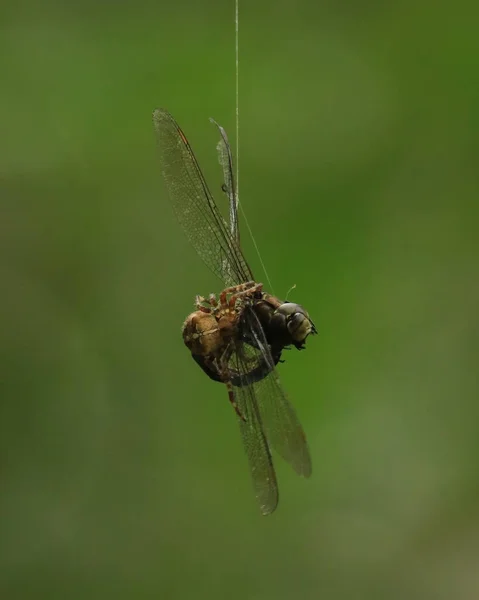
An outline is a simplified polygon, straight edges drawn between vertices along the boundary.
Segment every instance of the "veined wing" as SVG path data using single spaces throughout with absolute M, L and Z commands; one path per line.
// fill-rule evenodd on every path
M 242 440 L 248 460 L 255 494 L 263 515 L 271 514 L 277 506 L 279 497 L 277 481 L 270 450 L 264 431 L 261 414 L 258 405 L 253 385 L 245 385 L 234 389 L 234 395 L 237 407 L 244 419 L 238 418 Z
M 240 247 L 239 222 L 238 219 L 238 205 L 239 199 L 237 195 L 233 170 L 233 162 L 231 150 L 226 132 L 223 127 L 218 124 L 214 119 L 210 118 L 210 120 L 218 129 L 221 137 L 217 145 L 218 159 L 223 171 L 223 176 L 224 182 L 222 189 L 228 198 L 229 210 L 229 216 L 230 232 L 238 247 Z M 234 279 L 228 264 L 224 264 L 224 269 L 229 275 L 229 279 Z
M 245 307 L 242 317 L 242 326 L 249 330 L 249 335 L 255 340 L 254 345 L 243 343 L 237 350 L 235 356 L 238 363 L 236 370 L 241 373 L 244 385 L 238 388 L 238 395 L 247 395 L 243 402 L 252 402 L 252 397 L 258 408 L 263 430 L 269 445 L 275 449 L 281 457 L 289 463 L 300 476 L 309 477 L 312 472 L 311 458 L 305 434 L 294 409 L 289 400 L 281 384 L 277 373 L 272 355 L 263 330 L 256 315 L 251 307 Z M 259 364 L 263 373 L 269 373 L 257 381 L 250 383 L 251 379 L 247 374 Z
M 216 205 L 188 141 L 181 129 L 169 112 L 164 109 L 156 109 L 152 115 L 161 157 L 162 169 L 174 210 L 189 240 L 208 267 L 228 286 L 254 279 L 250 269 L 236 241 Z
M 230 231 L 238 246 L 240 246 L 240 238 L 238 214 L 238 208 L 239 200 L 233 172 L 233 162 L 230 144 L 225 129 L 214 120 L 210 118 L 210 120 L 218 128 L 221 138 L 217 145 L 217 149 L 219 162 L 223 170 L 223 175 L 224 181 L 223 190 L 229 198 L 229 209 Z

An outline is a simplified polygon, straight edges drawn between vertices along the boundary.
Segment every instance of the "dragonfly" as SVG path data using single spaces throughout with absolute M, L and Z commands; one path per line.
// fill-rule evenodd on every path
M 159 108 L 154 111 L 153 120 L 163 175 L 174 212 L 187 237 L 202 260 L 225 285 L 218 298 L 212 293 L 208 298 L 196 295 L 195 311 L 186 318 L 182 330 L 183 340 L 197 363 L 210 378 L 225 385 L 229 400 L 236 414 L 257 500 L 262 514 L 267 516 L 276 509 L 279 497 L 278 485 L 272 457 L 272 448 L 302 477 L 310 477 L 312 470 L 311 458 L 304 430 L 280 382 L 276 367 L 284 349 L 294 346 L 304 350 L 306 338 L 318 332 L 307 311 L 299 304 L 282 301 L 263 290 L 263 284 L 256 281 L 241 249 L 237 197 L 231 149 L 225 129 L 212 119 L 220 135 L 217 151 L 223 174 L 222 191 L 229 199 L 229 226 L 220 211 L 206 182 L 191 146 L 179 125 L 166 109 Z

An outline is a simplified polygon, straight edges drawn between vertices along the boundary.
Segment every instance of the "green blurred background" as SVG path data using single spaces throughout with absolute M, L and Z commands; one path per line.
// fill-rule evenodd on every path
M 215 150 L 217 134 L 207 117 L 214 116 L 234 138 L 234 2 L 35 2 L 4 4 L 0 24 L 0 194 L 1 210 L 0 599 L 247 599 L 478 599 L 479 593 L 479 419 L 477 371 L 479 282 L 478 275 L 479 40 L 473 4 L 402 0 L 394 2 L 240 2 L 241 200 L 278 296 L 297 284 L 291 298 L 308 308 L 320 331 L 304 353 L 291 352 L 279 372 L 308 434 L 314 465 L 310 482 L 297 478 L 287 464 L 276 461 L 282 499 L 275 515 L 262 519 L 256 505 L 234 415 L 221 386 L 209 380 L 190 359 L 179 331 L 197 293 L 207 294 L 221 287 L 189 246 L 172 214 L 161 178 L 151 121 L 153 107 L 166 106 L 185 129 L 214 191 L 222 181 Z M 243 229 L 244 246 L 258 280 L 264 279 L 253 245 Z

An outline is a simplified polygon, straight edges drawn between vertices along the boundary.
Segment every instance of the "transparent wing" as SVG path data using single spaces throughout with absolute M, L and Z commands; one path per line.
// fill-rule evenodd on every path
M 238 246 L 240 245 L 240 238 L 238 214 L 238 209 L 239 199 L 235 183 L 233 172 L 233 162 L 231 149 L 225 129 L 221 126 L 211 117 L 210 121 L 215 124 L 219 131 L 221 138 L 217 145 L 217 149 L 219 162 L 223 170 L 224 185 L 223 190 L 229 198 L 229 209 L 230 231 Z
M 156 109 L 153 114 L 153 120 L 160 152 L 162 169 L 174 211 L 188 238 L 199 255 L 210 269 L 228 286 L 254 279 L 250 269 L 240 249 L 218 209 L 210 192 L 190 145 L 181 129 L 169 112 L 163 109 Z
M 262 328 L 255 313 L 251 307 L 246 307 L 242 316 L 243 326 L 249 330 L 249 334 L 254 341 L 254 345 L 242 343 L 238 346 L 235 356 L 238 364 L 234 369 L 239 372 L 240 385 L 239 393 L 254 399 L 255 403 L 258 407 L 263 430 L 269 445 L 275 449 L 281 457 L 289 463 L 300 476 L 309 477 L 312 472 L 312 466 L 310 454 L 305 434 L 294 409 L 289 400 L 280 382 L 269 347 Z M 252 382 L 249 374 L 259 367 L 263 376 L 261 379 Z
M 281 385 L 275 369 L 267 377 L 253 384 L 254 393 L 257 398 L 264 426 L 264 430 L 269 443 L 278 453 L 281 457 L 289 463 L 298 474 L 304 477 L 310 477 L 312 473 L 312 466 L 310 454 L 305 434 L 294 409 L 287 397 Z
M 256 497 L 263 515 L 268 515 L 274 511 L 278 503 L 278 487 L 271 455 L 263 428 L 261 416 L 252 386 L 239 387 L 234 389 L 234 395 L 239 410 L 245 420 L 238 418 L 242 438 L 249 465 Z

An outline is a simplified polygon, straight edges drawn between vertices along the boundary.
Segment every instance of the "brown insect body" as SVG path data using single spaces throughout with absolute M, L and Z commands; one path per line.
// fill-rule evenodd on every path
M 304 349 L 307 336 L 316 333 L 315 327 L 306 311 L 299 304 L 282 302 L 277 298 L 261 290 L 263 285 L 250 282 L 221 292 L 219 306 L 213 294 L 207 299 L 197 296 L 196 303 L 197 310 L 188 316 L 183 326 L 183 341 L 190 350 L 194 359 L 209 377 L 216 381 L 225 382 L 231 380 L 236 385 L 236 373 L 228 368 L 224 358 L 228 355 L 227 350 L 233 340 L 237 339 L 254 346 L 254 342 L 242 328 L 241 316 L 246 305 L 252 307 L 264 331 L 266 339 L 269 344 L 274 366 L 280 361 L 283 350 L 293 345 L 298 349 Z M 249 381 L 256 381 L 268 375 L 270 369 L 267 363 L 262 363 L 248 373 Z M 226 301 L 228 291 L 234 292 L 232 296 Z
M 250 281 L 221 291 L 219 303 L 215 295 L 211 294 L 208 300 L 198 295 L 195 302 L 197 310 L 189 315 L 183 325 L 182 334 L 185 345 L 190 349 L 192 356 L 210 378 L 225 383 L 235 378 L 237 374 L 228 367 L 228 362 L 230 351 L 235 339 L 239 339 L 241 327 L 241 317 L 245 306 L 252 306 L 258 294 L 262 294 L 262 284 Z
M 231 149 L 224 129 L 216 123 L 221 136 L 217 147 L 224 178 L 222 189 L 229 199 L 229 226 L 217 207 L 186 136 L 168 111 L 158 108 L 153 116 L 162 162 L 162 169 L 174 211 L 189 240 L 210 270 L 221 279 L 226 286 L 217 299 L 213 294 L 207 299 L 197 296 L 194 310 L 183 323 L 183 340 L 195 361 L 210 378 L 225 385 L 229 400 L 236 413 L 257 499 L 264 515 L 274 512 L 278 502 L 278 487 L 271 452 L 272 447 L 302 476 L 309 477 L 312 471 L 311 459 L 304 431 L 282 386 L 275 368 L 284 349 L 294 345 L 298 349 L 304 348 L 306 337 L 317 332 L 308 314 L 300 305 L 284 302 L 262 290 L 262 283 L 257 283 L 241 250 L 237 209 L 238 201 L 233 174 Z

